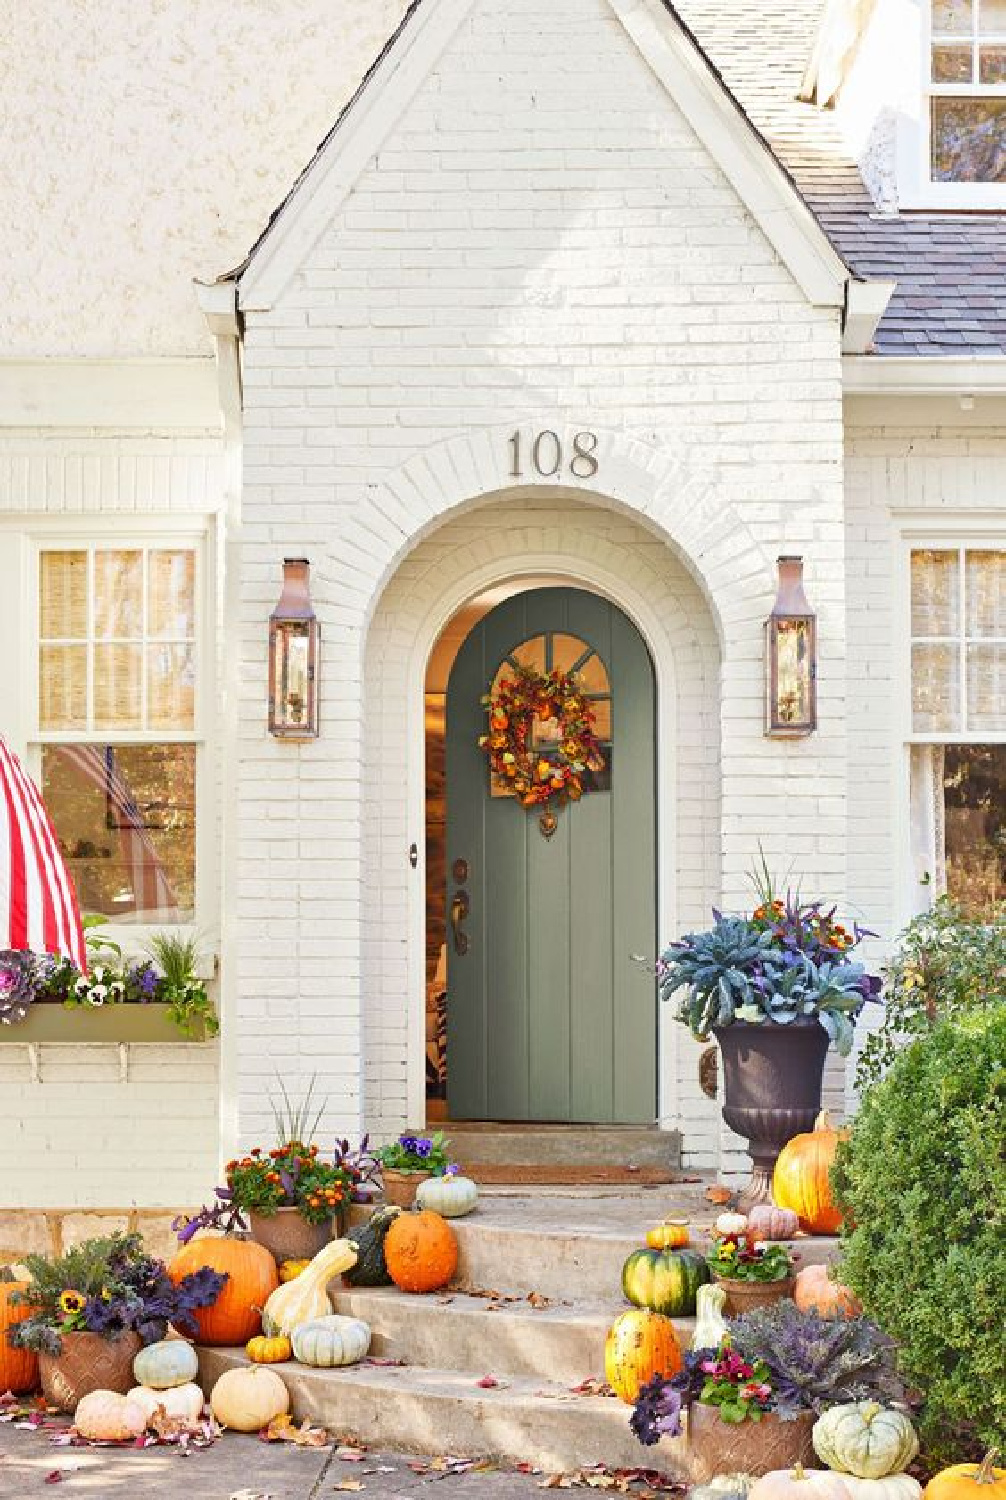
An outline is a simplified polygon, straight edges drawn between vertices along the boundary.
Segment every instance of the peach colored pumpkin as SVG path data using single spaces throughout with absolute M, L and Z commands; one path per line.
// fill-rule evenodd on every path
M 824 1318 L 850 1318 L 858 1316 L 862 1311 L 862 1304 L 851 1289 L 830 1278 L 827 1265 L 809 1265 L 797 1273 L 793 1296 L 796 1306 L 804 1311 L 815 1310 Z
M 74 1426 L 81 1436 L 93 1441 L 123 1441 L 138 1437 L 145 1430 L 146 1418 L 143 1408 L 135 1401 L 118 1393 L 105 1390 L 96 1390 L 83 1397 L 78 1404 L 74 1416 Z

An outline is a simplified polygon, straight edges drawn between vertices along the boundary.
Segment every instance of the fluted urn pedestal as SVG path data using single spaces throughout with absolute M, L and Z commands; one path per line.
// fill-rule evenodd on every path
M 723 1118 L 731 1129 L 747 1139 L 753 1166 L 751 1178 L 739 1197 L 738 1208 L 745 1213 L 758 1203 L 772 1203 L 772 1176 L 779 1151 L 793 1136 L 811 1130 L 821 1107 L 823 1070 L 831 1038 L 815 1019 L 787 1024 L 736 1022 L 714 1030 L 723 1058 L 724 1093 Z

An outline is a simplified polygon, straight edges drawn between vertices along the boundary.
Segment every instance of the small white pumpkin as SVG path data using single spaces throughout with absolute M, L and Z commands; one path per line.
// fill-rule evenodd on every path
M 813 1446 L 818 1455 L 830 1469 L 871 1480 L 902 1472 L 916 1455 L 919 1447 L 918 1439 L 911 1422 L 902 1412 L 886 1408 L 872 1400 L 832 1407 L 816 1420 L 812 1432 Z
M 745 1232 L 748 1222 L 745 1214 L 732 1212 L 724 1212 L 717 1217 L 714 1226 L 716 1234 L 724 1238 L 732 1238 Z
M 128 1392 L 128 1398 L 142 1410 L 148 1426 L 159 1406 L 169 1418 L 183 1420 L 189 1425 L 194 1425 L 200 1418 L 204 1404 L 204 1396 L 200 1387 L 192 1382 L 164 1389 L 156 1389 L 146 1385 L 137 1386 Z
M 193 1345 L 182 1339 L 166 1339 L 141 1349 L 134 1359 L 133 1366 L 134 1377 L 139 1385 L 161 1390 L 184 1385 L 192 1381 L 198 1372 L 198 1359 Z
M 690 1490 L 688 1500 L 745 1500 L 755 1482 L 755 1476 L 745 1473 L 735 1472 L 715 1475 L 704 1485 L 694 1487 Z
M 850 1500 L 843 1477 L 829 1470 L 806 1469 L 799 1462 L 791 1469 L 770 1471 L 758 1479 L 749 1490 L 747 1500 Z
M 416 1193 L 416 1203 L 419 1208 L 435 1212 L 447 1219 L 468 1215 L 475 1207 L 478 1197 L 478 1188 L 474 1181 L 464 1176 L 439 1176 L 425 1180 L 419 1186 Z
M 240 1432 L 257 1432 L 290 1409 L 290 1395 L 284 1381 L 274 1370 L 264 1366 L 251 1365 L 227 1370 L 218 1379 L 211 1392 L 210 1401 L 212 1413 L 221 1426 Z
M 340 1367 L 357 1363 L 368 1353 L 371 1340 L 371 1327 L 362 1320 L 347 1316 L 333 1314 L 302 1324 L 293 1331 L 292 1340 L 294 1358 L 303 1364 L 320 1368 Z
M 84 1396 L 77 1405 L 73 1424 L 81 1436 L 92 1441 L 123 1441 L 140 1436 L 145 1429 L 146 1421 L 142 1408 L 127 1397 L 115 1392 L 99 1389 Z

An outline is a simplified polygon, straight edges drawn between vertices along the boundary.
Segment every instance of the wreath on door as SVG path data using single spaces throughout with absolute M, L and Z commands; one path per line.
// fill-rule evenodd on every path
M 487 731 L 477 741 L 487 757 L 492 778 L 499 789 L 512 793 L 526 809 L 542 808 L 539 825 L 546 838 L 554 833 L 558 822 L 551 805 L 561 808 L 582 797 L 584 773 L 604 770 L 605 761 L 593 729 L 595 715 L 589 698 L 582 692 L 575 674 L 555 670 L 544 674 L 519 664 L 497 686 L 495 692 L 482 698 L 488 720 Z

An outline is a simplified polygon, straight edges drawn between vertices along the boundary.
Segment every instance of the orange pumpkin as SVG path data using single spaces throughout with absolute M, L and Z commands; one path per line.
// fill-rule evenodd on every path
M 924 1500 L 1006 1500 L 1006 1469 L 993 1467 L 996 1450 L 991 1450 L 979 1464 L 959 1464 L 937 1473 L 930 1481 L 924 1492 Z
M 396 1286 L 407 1292 L 429 1292 L 441 1289 L 450 1281 L 456 1270 L 458 1259 L 458 1244 L 454 1232 L 445 1219 L 430 1210 L 400 1214 L 391 1225 L 384 1242 L 384 1254 L 388 1272 Z
M 193 1316 L 198 1326 L 196 1342 L 209 1345 L 243 1345 L 253 1336 L 261 1332 L 261 1310 L 269 1296 L 279 1284 L 276 1262 L 272 1254 L 257 1242 L 231 1237 L 195 1239 L 181 1248 L 169 1264 L 168 1271 L 173 1282 L 178 1283 L 187 1275 L 204 1267 L 226 1274 L 228 1278 L 216 1302 L 209 1307 L 194 1309 Z
M 793 1209 L 799 1216 L 801 1227 L 812 1234 L 836 1234 L 841 1227 L 842 1215 L 832 1200 L 829 1176 L 839 1141 L 846 1133 L 832 1127 L 827 1111 L 821 1111 L 812 1132 L 796 1135 L 781 1150 L 775 1166 L 772 1188 L 774 1201 L 779 1207 Z
M 793 1294 L 793 1299 L 800 1310 L 816 1310 L 822 1317 L 832 1319 L 857 1317 L 862 1311 L 862 1304 L 850 1288 L 830 1278 L 827 1265 L 809 1265 L 797 1273 Z
M 686 1247 L 690 1245 L 690 1234 L 687 1220 L 682 1218 L 666 1220 L 646 1232 L 646 1243 L 649 1248 L 663 1250 Z
M 671 1318 L 648 1310 L 634 1309 L 619 1316 L 609 1330 L 605 1346 L 605 1375 L 609 1384 L 622 1401 L 631 1404 L 636 1400 L 642 1387 L 657 1374 L 672 1378 L 682 1367 L 682 1353 Z
M 32 1351 L 14 1347 L 9 1343 L 9 1335 L 14 1326 L 27 1318 L 32 1310 L 29 1304 L 12 1302 L 11 1293 L 22 1294 L 28 1290 L 29 1282 L 4 1277 L 12 1273 L 0 1269 L 0 1394 L 7 1391 L 18 1394 L 34 1390 L 39 1384 L 39 1368 L 37 1354 Z

